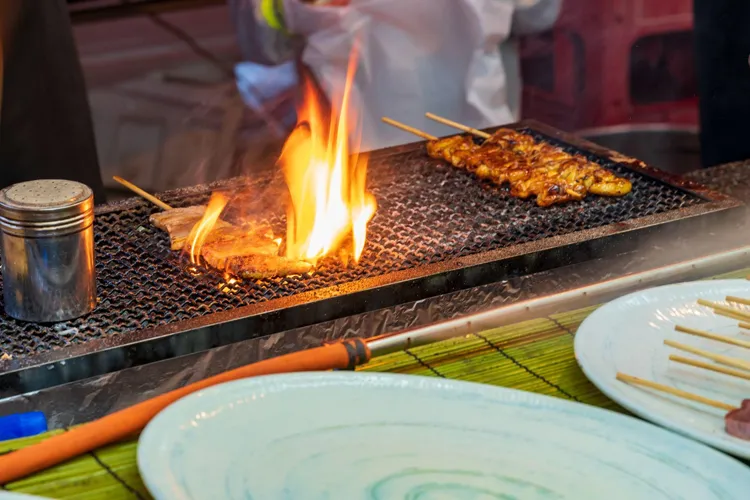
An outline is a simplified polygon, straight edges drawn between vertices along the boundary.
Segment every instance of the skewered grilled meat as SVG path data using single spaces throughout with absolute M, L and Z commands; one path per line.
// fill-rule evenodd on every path
M 201 219 L 206 209 L 205 205 L 197 205 L 166 210 L 152 214 L 149 220 L 154 226 L 168 233 L 172 250 L 181 250 L 185 245 L 187 239 L 192 229 Z M 234 226 L 223 220 L 218 220 L 206 239 L 205 244 L 221 240 L 237 240 L 248 234 L 263 236 L 268 242 L 273 243 L 273 230 L 267 223 L 256 223 L 241 227 Z M 274 244 L 275 249 L 279 247 Z
M 201 249 L 201 255 L 207 260 L 206 253 L 211 252 L 214 260 L 218 255 L 224 258 L 233 255 L 244 255 L 250 253 L 261 255 L 279 255 L 279 245 L 271 239 L 264 236 L 251 233 L 242 233 L 232 227 L 232 231 L 226 231 L 223 227 L 212 231 L 206 241 Z M 218 266 L 211 264 L 212 267 L 223 268 L 223 266 Z
M 581 156 L 570 154 L 557 147 L 544 143 L 537 143 L 533 137 L 510 129 L 500 129 L 479 146 L 469 136 L 455 136 L 429 141 L 427 145 L 428 154 L 432 157 L 446 160 L 457 167 L 466 169 L 483 179 L 488 179 L 497 185 L 510 184 L 512 196 L 524 199 L 535 194 L 538 206 L 549 206 L 553 204 L 582 199 L 589 193 L 605 196 L 624 196 L 633 188 L 629 180 L 620 177 Z
M 170 240 L 172 250 L 181 250 L 183 247 L 190 232 L 195 225 L 201 219 L 206 208 L 205 206 L 188 206 L 155 213 L 150 216 L 149 221 L 156 227 L 168 233 Z
M 271 227 L 265 223 L 248 224 L 240 228 L 219 219 L 206 238 L 200 249 L 201 256 L 208 266 L 244 278 L 262 278 L 307 273 L 313 268 L 309 262 L 291 260 L 279 255 L 279 244 L 273 240 L 273 233 Z M 155 213 L 150 218 L 151 224 L 169 234 L 172 250 L 180 250 L 184 248 L 193 227 L 202 219 L 206 206 L 201 205 L 173 209 Z
M 261 253 L 262 249 L 250 246 L 243 251 L 237 243 L 224 241 L 205 245 L 201 250 L 201 255 L 206 263 L 212 267 L 243 278 L 250 278 L 255 279 L 306 273 L 312 270 L 312 264 L 302 261 L 296 261 L 278 255 L 278 246 L 271 242 L 274 248 L 266 247 L 265 253 Z
M 454 136 L 427 142 L 427 150 L 429 155 L 436 158 L 441 158 L 457 166 L 464 166 L 463 162 L 473 153 L 479 150 L 480 146 L 474 143 L 471 137 L 465 136 Z

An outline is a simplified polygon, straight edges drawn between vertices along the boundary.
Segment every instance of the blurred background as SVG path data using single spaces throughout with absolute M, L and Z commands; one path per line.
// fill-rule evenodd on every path
M 243 61 L 235 23 L 225 0 L 68 0 L 75 37 L 89 92 L 99 159 L 110 200 L 126 196 L 110 178 L 116 174 L 152 192 L 225 178 L 272 163 L 282 143 L 285 131 L 294 121 L 291 96 L 284 72 L 275 77 L 269 68 Z M 522 117 L 537 119 L 564 130 L 577 132 L 602 144 L 678 174 L 700 168 L 692 0 L 624 0 L 620 1 L 566 0 L 553 29 L 520 39 L 519 48 L 523 81 Z

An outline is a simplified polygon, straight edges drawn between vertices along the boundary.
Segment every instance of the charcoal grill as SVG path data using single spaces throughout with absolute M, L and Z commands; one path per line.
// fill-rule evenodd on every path
M 639 162 L 529 120 L 514 127 L 588 158 L 633 181 L 633 193 L 623 198 L 590 197 L 584 201 L 546 208 L 537 207 L 532 200 L 516 200 L 505 190 L 477 180 L 470 175 L 427 156 L 422 142 L 372 152 L 368 171 L 370 188 L 378 201 L 378 211 L 371 223 L 366 247 L 359 266 L 347 268 L 339 264 L 324 264 L 313 276 L 227 282 L 221 274 L 190 266 L 169 248 L 168 237 L 148 224 L 148 216 L 157 209 L 139 198 L 98 208 L 95 222 L 99 303 L 97 309 L 86 317 L 64 323 L 45 325 L 18 322 L 0 313 L 0 350 L 7 358 L 0 362 L 0 389 L 24 392 L 286 330 L 494 282 L 512 277 L 631 250 L 656 232 L 698 230 L 742 204 L 731 198 L 649 168 Z M 261 183 L 265 180 L 234 179 L 211 185 L 172 191 L 159 196 L 174 207 L 205 202 L 213 190 Z

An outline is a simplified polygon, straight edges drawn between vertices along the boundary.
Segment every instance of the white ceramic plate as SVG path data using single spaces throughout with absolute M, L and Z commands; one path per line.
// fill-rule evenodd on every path
M 46 497 L 33 496 L 25 494 L 17 493 L 9 491 L 0 491 L 0 500 L 44 500 Z
M 525 392 L 477 384 L 406 375 L 334 372 L 275 375 L 228 383 L 182 399 L 163 411 L 147 426 L 139 442 L 138 465 L 146 485 L 157 500 L 200 499 L 296 499 L 312 500 L 492 498 L 555 499 L 747 499 L 750 488 L 750 468 L 729 457 L 698 443 L 639 420 L 597 408 Z
M 750 382 L 670 361 L 669 354 L 676 354 L 695 359 L 701 358 L 664 345 L 665 338 L 714 352 L 750 360 L 750 350 L 676 332 L 673 327 L 677 324 L 750 340 L 748 333 L 741 333 L 736 321 L 714 314 L 711 309 L 696 304 L 698 297 L 725 304 L 725 296 L 731 295 L 750 298 L 750 283 L 746 280 L 717 280 L 663 286 L 631 294 L 604 305 L 587 318 L 576 333 L 575 342 L 576 359 L 587 377 L 606 395 L 632 412 L 653 422 L 741 457 L 750 458 L 750 442 L 730 436 L 724 431 L 724 411 L 682 400 L 647 389 L 628 385 L 615 379 L 617 371 L 648 379 L 738 406 L 743 398 L 750 398 Z

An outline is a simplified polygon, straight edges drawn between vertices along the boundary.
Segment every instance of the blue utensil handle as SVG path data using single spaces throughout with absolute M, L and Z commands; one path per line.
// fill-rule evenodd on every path
M 27 412 L 0 417 L 0 441 L 28 437 L 48 431 L 47 421 L 43 412 Z

